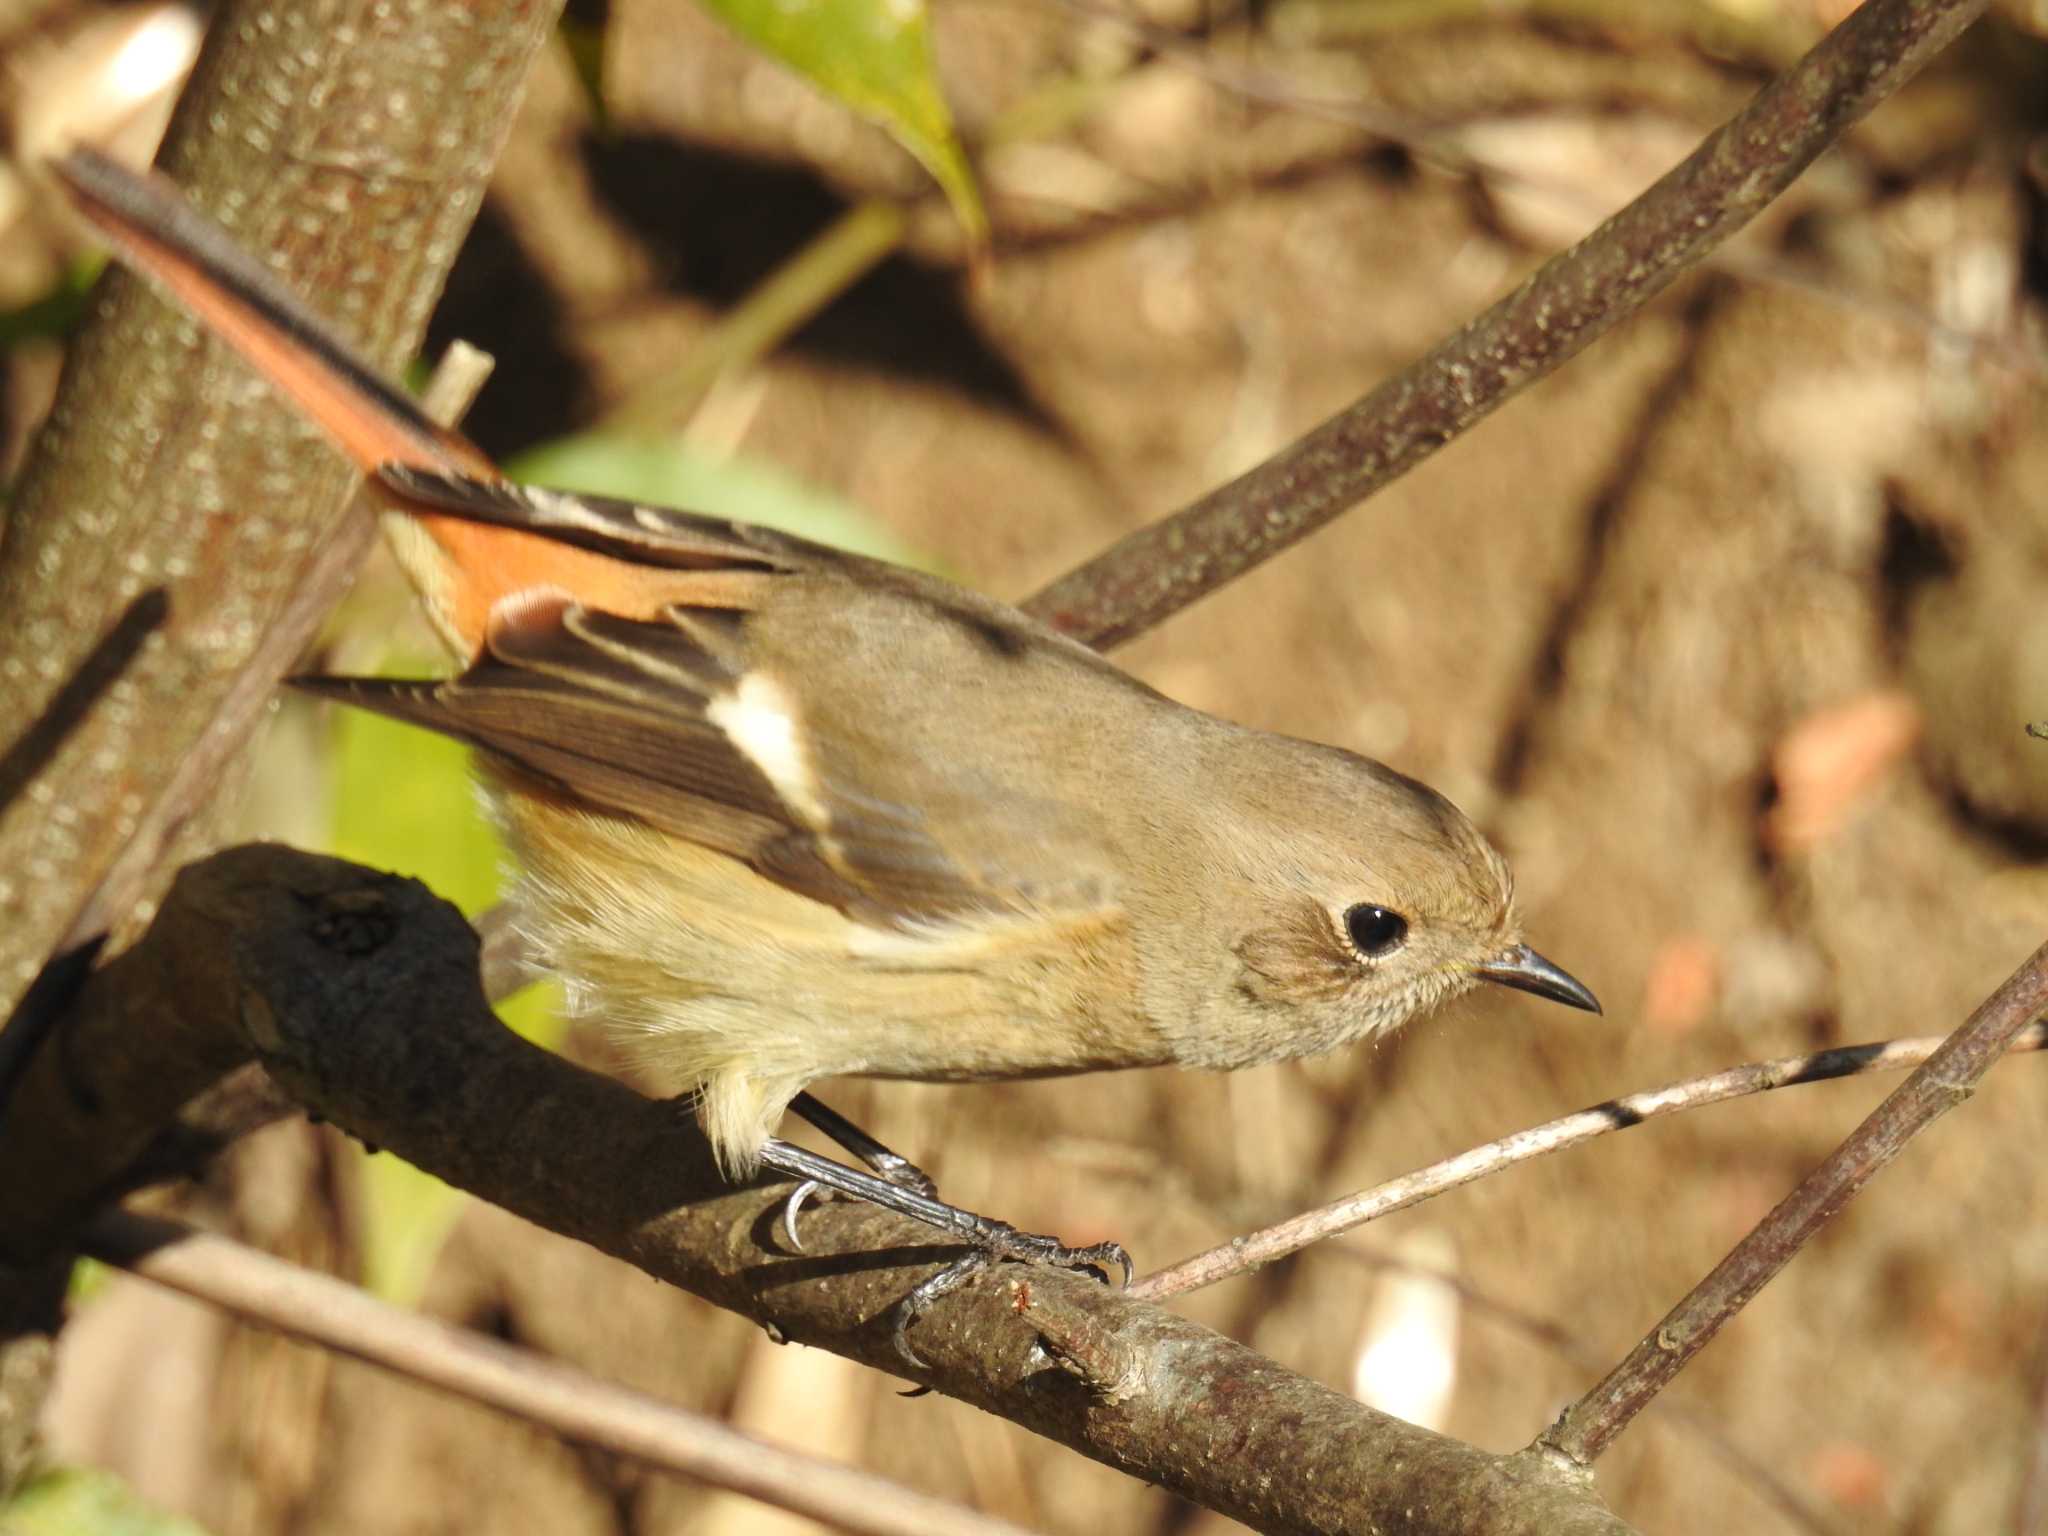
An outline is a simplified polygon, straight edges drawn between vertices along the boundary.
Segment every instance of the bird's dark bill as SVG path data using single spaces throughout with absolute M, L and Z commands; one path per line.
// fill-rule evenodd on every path
M 1477 974 L 1486 980 L 1539 996 L 1571 1007 L 1598 1014 L 1603 1011 L 1597 998 L 1585 985 L 1526 945 L 1518 945 L 1498 958 L 1477 967 Z

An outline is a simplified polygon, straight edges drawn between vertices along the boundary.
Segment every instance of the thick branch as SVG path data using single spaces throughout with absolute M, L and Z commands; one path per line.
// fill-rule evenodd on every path
M 804 1341 L 898 1373 L 887 1316 L 896 1299 L 946 1257 L 927 1229 L 861 1204 L 834 1204 L 805 1214 L 805 1255 L 776 1248 L 781 1187 L 729 1188 L 687 1115 L 528 1045 L 499 1024 L 479 994 L 476 939 L 454 911 L 414 883 L 270 846 L 225 852 L 182 873 L 149 935 L 87 984 L 74 1023 L 111 1051 L 146 1056 L 162 1072 L 164 1038 L 124 1043 L 114 1015 L 135 1008 L 176 1016 L 209 1063 L 253 1053 L 298 1099 L 329 1120 L 488 1200 Z M 1625 1531 L 1552 1456 L 1496 1457 L 1381 1415 L 1196 1325 L 1071 1274 L 1008 1265 L 934 1308 L 912 1335 L 936 1387 L 1264 1530 L 1589 1533 Z M 33 1191 L 61 1187 L 70 1202 L 114 1173 L 53 1166 L 35 1136 L 0 1127 L 2 1244 L 75 1230 L 86 1210 L 32 1209 Z M 44 1069 L 24 1082 L 24 1096 L 76 1087 Z M 94 1055 L 55 1053 L 92 1072 L 125 1070 Z M 177 967 L 153 949 L 175 946 Z
M 36 762 L 37 780 L 0 810 L 0 1017 L 67 933 L 103 931 L 161 887 L 164 853 L 207 847 L 205 813 L 290 656 L 252 677 L 251 665 L 296 594 L 336 595 L 338 580 L 308 581 L 309 556 L 332 528 L 356 480 L 342 461 L 246 372 L 124 274 L 105 282 L 94 319 L 71 350 L 59 396 L 0 525 L 0 609 L 9 617 L 0 649 L 0 745 L 41 719 L 86 656 L 140 593 L 163 588 L 169 612 L 155 636 Z M 480 197 L 529 63 L 560 7 L 554 0 L 493 0 L 395 9 L 367 0 L 296 9 L 231 0 L 221 6 L 160 158 L 186 189 L 299 288 L 323 293 L 370 354 L 388 363 L 410 356 Z M 319 613 L 298 624 L 300 645 Z
M 1414 365 L 1267 461 L 1170 518 L 1139 530 L 1025 604 L 1036 616 L 1097 647 L 1108 648 L 1143 632 L 1302 539 L 1404 473 L 1636 311 L 1766 207 L 1844 130 L 1923 67 L 1985 10 L 1985 0 L 1867 0 L 1813 50 L 1648 191 Z

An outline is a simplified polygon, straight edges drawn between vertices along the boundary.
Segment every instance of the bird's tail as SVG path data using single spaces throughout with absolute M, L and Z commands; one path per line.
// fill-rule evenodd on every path
M 461 434 L 431 421 L 414 401 L 337 336 L 332 328 L 224 229 L 192 206 L 175 185 L 157 174 L 135 172 L 94 151 L 79 149 L 52 166 L 90 222 L 108 238 L 119 258 L 161 286 L 328 434 L 367 476 L 388 464 L 484 480 L 501 478 L 491 459 Z M 478 655 L 498 606 L 543 587 L 572 593 L 578 600 L 635 617 L 658 610 L 663 598 L 659 573 L 533 532 L 464 519 L 384 485 L 388 502 L 406 518 L 393 545 L 437 627 L 463 662 Z

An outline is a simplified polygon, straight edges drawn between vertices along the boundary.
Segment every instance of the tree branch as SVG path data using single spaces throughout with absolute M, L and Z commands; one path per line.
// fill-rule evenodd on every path
M 1568 1410 L 1538 1444 L 1588 1466 L 1713 1335 L 1784 1267 L 1805 1243 L 1917 1134 L 1973 1093 L 1976 1083 L 2007 1050 L 2012 1040 L 2048 1006 L 2048 944 L 2042 946 L 1812 1173 L 1761 1222 L 1606 1377 Z
M 1986 0 L 1866 0 L 1817 46 L 1649 190 L 1417 363 L 1257 467 L 1178 513 L 1129 536 L 1024 604 L 1035 616 L 1100 649 L 1128 641 L 1294 544 L 1413 467 L 1636 311 L 1766 207 L 1842 132 L 1930 61 L 1986 9 Z
M 77 1227 L 115 1168 L 66 1165 L 95 1159 L 93 1127 L 112 1145 L 148 1139 L 124 1097 L 144 1067 L 191 1081 L 211 1066 L 255 1056 L 297 1099 L 328 1120 L 487 1200 L 803 1341 L 899 1374 L 889 1323 L 894 1302 L 953 1253 L 919 1225 L 855 1202 L 808 1211 L 802 1256 L 775 1247 L 783 1186 L 728 1187 L 687 1114 L 530 1046 L 495 1020 L 478 990 L 476 939 L 455 911 L 417 884 L 273 846 L 224 852 L 182 872 L 145 938 L 87 983 L 64 1037 L 85 1048 L 46 1052 L 23 1081 L 21 1115 L 0 1128 L 0 1247 L 21 1256 Z M 1265 1531 L 1620 1533 L 1628 1529 L 1599 1506 L 1583 1476 L 1543 1453 L 1498 1457 L 1378 1414 L 1197 1325 L 1069 1273 L 1007 1265 L 933 1308 L 913 1333 L 932 1386 Z M 34 1101 L 54 1093 L 89 1130 L 62 1148 L 49 1147 Z M 133 1009 L 159 1020 L 153 1040 L 121 1027 Z M 166 1064 L 167 1043 L 189 1055 L 191 1068 Z
M 1230 1241 L 1136 1280 L 1128 1293 L 1149 1300 L 1165 1300 L 1250 1271 L 1332 1237 L 1500 1171 L 1664 1116 L 1781 1088 L 1878 1071 L 1904 1070 L 1927 1062 L 1943 1045 L 1941 1038 L 1920 1038 L 1844 1047 L 1741 1066 L 1628 1095 L 1514 1133 Z M 2048 1045 L 2048 1026 L 2034 1025 L 2012 1039 L 2007 1051 L 2039 1050 Z
M 655 1398 L 595 1379 L 581 1370 L 445 1322 L 403 1311 L 342 1282 L 227 1239 L 177 1224 L 113 1210 L 94 1218 L 82 1241 L 86 1253 L 253 1322 L 526 1419 L 578 1443 L 596 1446 L 870 1536 L 1025 1536 L 1020 1527 L 912 1490 L 877 1475 L 787 1449 Z
M 13 666 L 0 669 L 0 718 L 9 736 L 42 719 L 79 663 L 141 591 L 161 585 L 169 595 L 168 620 L 50 754 L 37 753 L 38 780 L 0 810 L 0 1018 L 65 937 L 116 927 L 164 884 L 166 865 L 210 846 L 208 812 L 283 669 L 312 626 L 304 608 L 335 596 L 369 537 L 362 518 L 337 519 L 357 483 L 347 466 L 286 407 L 131 278 L 118 273 L 104 283 L 0 528 L 0 598 Z M 331 294 L 367 352 L 388 364 L 410 356 L 477 205 L 532 57 L 560 9 L 555 0 L 503 0 L 396 11 L 369 0 L 341 0 L 319 13 L 232 0 L 220 7 L 160 158 L 189 192 L 299 287 Z M 339 571 L 308 582 L 309 561 L 333 530 L 354 546 L 326 557 Z

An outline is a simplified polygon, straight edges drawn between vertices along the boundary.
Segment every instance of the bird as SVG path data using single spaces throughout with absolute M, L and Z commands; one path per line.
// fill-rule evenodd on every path
M 527 941 L 579 1012 L 602 1018 L 694 1112 L 725 1176 L 742 1181 L 766 1166 L 801 1181 L 783 1216 L 792 1243 L 803 1196 L 821 1185 L 900 1211 L 966 1240 L 968 1254 L 905 1298 L 895 1337 L 933 1301 L 1001 1257 L 1132 1273 L 1120 1244 L 1074 1247 L 944 1203 L 923 1172 L 816 1101 L 811 1085 L 844 1075 L 964 1083 L 1163 1065 L 1228 1070 L 1373 1040 L 1484 982 L 1598 1013 L 1593 992 L 1523 942 L 1509 866 L 1464 812 L 1426 784 L 1350 751 L 1243 726 L 1177 703 L 1019 609 L 917 570 L 701 514 L 513 483 L 463 434 L 435 423 L 167 179 L 76 149 L 54 171 L 120 258 L 169 292 L 326 432 L 396 511 L 394 546 L 459 671 L 433 679 L 304 678 L 296 686 L 467 742 L 521 874 L 516 900 Z M 775 1132 L 794 1108 L 867 1165 L 860 1170 L 787 1142 Z

